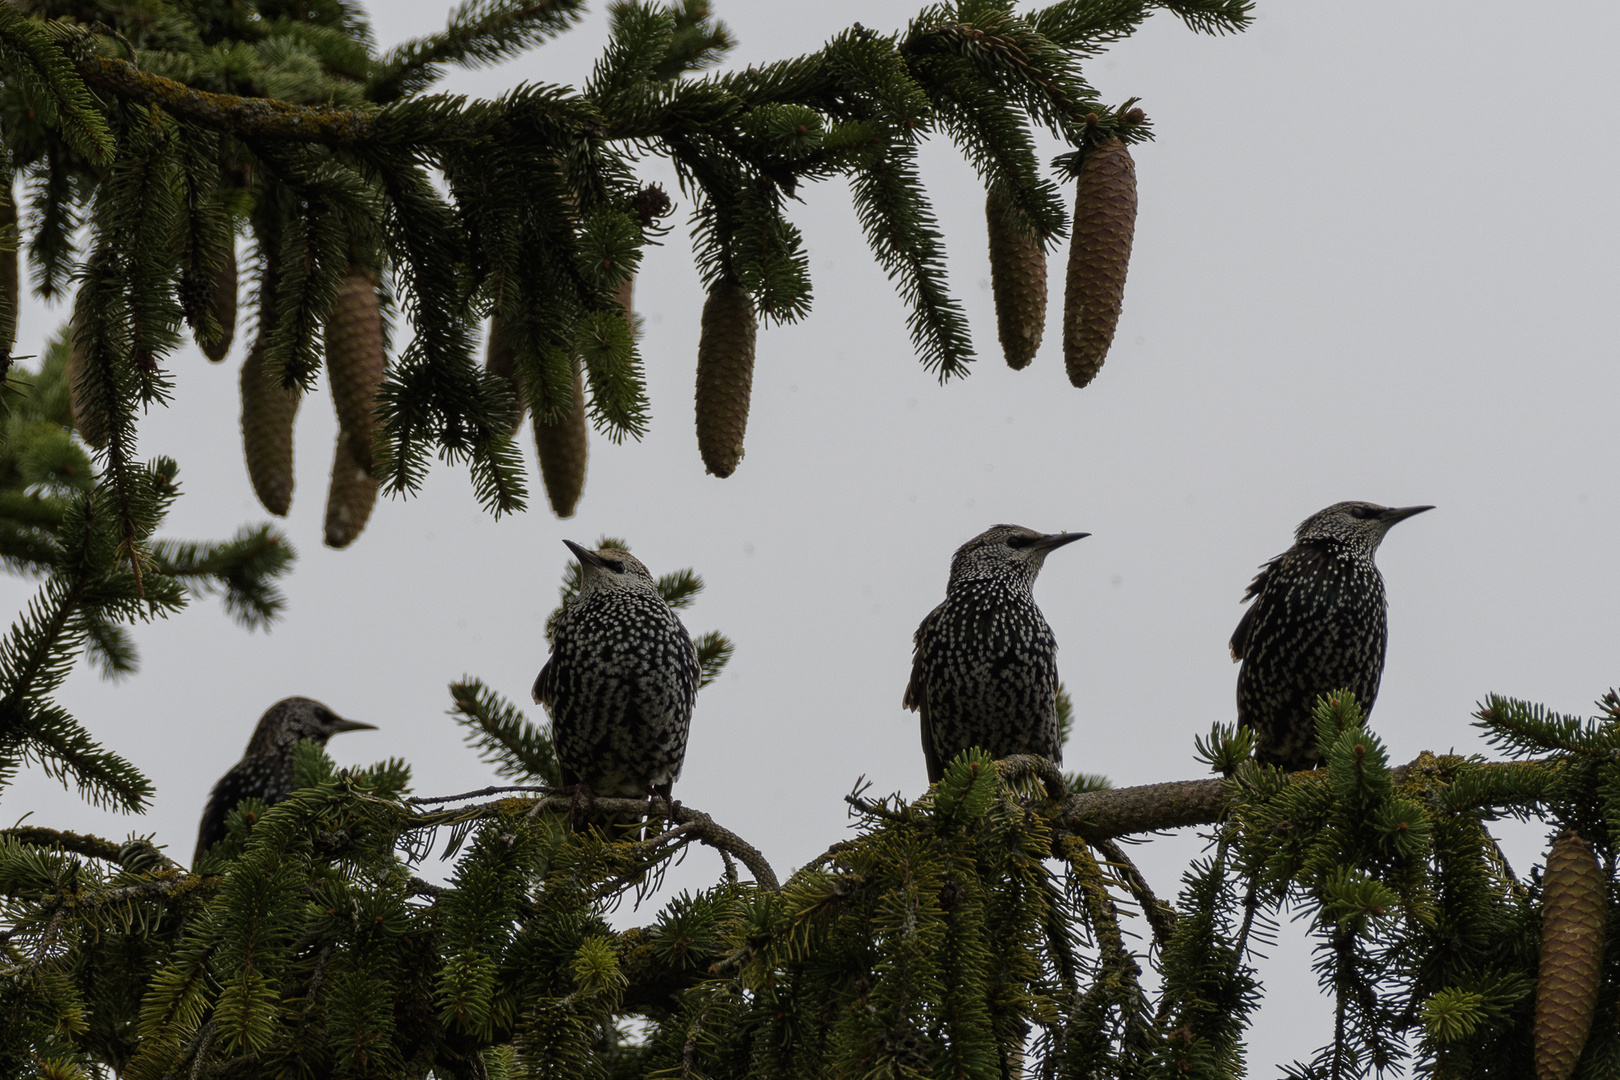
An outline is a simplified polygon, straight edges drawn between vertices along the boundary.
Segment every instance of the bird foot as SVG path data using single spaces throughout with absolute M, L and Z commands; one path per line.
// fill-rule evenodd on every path
M 572 793 L 568 813 L 568 818 L 570 829 L 575 832 L 583 832 L 585 828 L 585 812 L 594 801 L 594 795 L 587 783 L 581 782 L 572 786 Z
M 660 831 L 665 831 L 676 824 L 678 810 L 681 804 L 669 794 L 649 784 L 646 791 L 648 797 L 647 822 L 657 820 L 660 824 Z M 656 812 L 661 799 L 662 813 Z

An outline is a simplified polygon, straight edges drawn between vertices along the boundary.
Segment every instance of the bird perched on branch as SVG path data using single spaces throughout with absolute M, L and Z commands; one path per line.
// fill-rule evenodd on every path
M 1391 526 L 1433 506 L 1392 508 L 1365 502 L 1336 503 L 1309 517 L 1296 529 L 1294 546 L 1265 564 L 1246 590 L 1244 601 L 1253 600 L 1229 642 L 1234 661 L 1242 663 L 1237 684 L 1238 724 L 1255 729 L 1257 759 L 1292 771 L 1317 767 L 1320 761 L 1312 713 L 1319 695 L 1348 688 L 1366 713 L 1370 713 L 1378 692 L 1386 649 L 1386 600 L 1383 580 L 1374 563 L 1374 553 Z
M 998 759 L 1015 754 L 1038 754 L 1061 764 L 1056 698 L 1058 684 L 1055 637 L 1032 597 L 1032 586 L 1049 552 L 1091 534 L 1081 532 L 1044 534 L 1020 526 L 997 525 L 961 546 L 953 557 L 946 599 L 925 618 L 914 635 L 914 664 L 902 705 L 920 713 L 923 749 L 930 783 L 939 781 L 949 760 L 970 747 L 979 747 Z
M 357 730 L 376 730 L 374 725 L 342 718 L 319 702 L 303 697 L 288 697 L 271 706 L 260 719 L 241 759 L 215 784 L 201 819 L 194 863 L 226 834 L 226 819 L 233 808 L 244 799 L 257 798 L 269 806 L 283 800 L 294 791 L 292 754 L 297 742 L 306 738 L 323 747 L 333 734 Z
M 692 712 L 701 674 L 697 652 L 687 631 L 663 597 L 646 566 L 628 553 L 611 548 L 592 551 L 570 541 L 563 541 L 579 560 L 581 573 L 579 594 L 568 601 L 554 628 L 551 655 L 536 679 L 532 696 L 550 712 L 554 747 L 563 784 L 579 796 L 640 798 L 656 794 L 668 800 L 683 763 Z M 574 827 L 584 824 L 576 811 Z

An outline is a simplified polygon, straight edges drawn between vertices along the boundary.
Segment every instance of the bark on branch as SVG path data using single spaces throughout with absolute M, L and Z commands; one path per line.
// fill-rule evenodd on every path
M 1059 820 L 1063 827 L 1087 839 L 1099 839 L 1160 830 L 1215 823 L 1225 807 L 1224 780 L 1217 778 L 1163 783 L 1080 793 L 1065 798 Z

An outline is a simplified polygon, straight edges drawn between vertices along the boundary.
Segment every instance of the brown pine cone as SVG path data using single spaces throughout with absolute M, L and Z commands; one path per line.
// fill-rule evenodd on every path
M 375 400 L 383 380 L 385 361 L 380 304 L 373 272 L 351 266 L 340 281 L 326 328 L 326 365 L 340 428 L 352 436 L 350 449 L 355 459 L 369 472 L 372 467 L 372 447 L 378 425 Z
M 582 370 L 577 360 L 574 364 L 574 393 L 573 406 L 566 416 L 554 424 L 543 423 L 537 415 L 534 419 L 533 430 L 543 480 L 549 503 L 558 518 L 567 518 L 573 515 L 584 486 L 588 452 L 588 439 Z
M 619 284 L 616 289 L 615 298 L 623 310 L 633 336 L 640 337 L 641 321 L 635 312 L 633 304 L 635 284 L 635 276 L 631 275 Z
M 69 326 L 70 350 L 67 371 L 74 428 L 88 445 L 96 449 L 105 449 L 109 440 L 108 419 L 105 413 L 95 405 L 84 389 L 81 381 L 86 371 L 86 357 L 78 341 L 79 320 L 75 317 Z
M 515 403 L 510 424 L 510 433 L 514 435 L 518 431 L 527 412 L 526 396 L 517 369 L 517 344 L 507 330 L 505 321 L 498 312 L 491 315 L 486 345 L 485 370 L 506 380 Z
M 1067 274 L 1063 323 L 1065 363 L 1072 385 L 1083 388 L 1097 375 L 1112 342 L 1121 308 L 1137 209 L 1137 199 L 1134 163 L 1124 141 L 1112 138 L 1092 148 L 1081 163 L 1073 235 Z
M 1040 242 L 1014 210 L 1010 196 L 1000 184 L 992 184 L 987 195 L 986 210 L 992 290 L 996 309 L 999 339 L 1008 365 L 1016 371 L 1025 368 L 1037 353 L 1044 331 L 1047 295 L 1046 259 Z
M 197 338 L 199 346 L 210 361 L 221 362 L 226 358 L 234 338 L 237 316 L 238 273 L 234 241 L 226 249 L 223 260 L 217 269 L 209 296 L 209 311 L 219 329 L 218 336 L 205 340 L 200 334 Z
M 286 390 L 268 375 L 264 366 L 264 343 L 262 333 L 243 360 L 240 384 L 242 403 L 241 423 L 247 469 L 256 495 L 267 510 L 283 517 L 289 512 L 294 483 L 293 460 L 293 426 L 301 395 L 298 390 Z
M 362 453 L 369 458 L 370 442 L 362 442 L 357 434 L 340 428 L 336 444 L 324 522 L 324 544 L 335 549 L 345 548 L 359 536 L 372 513 L 378 492 L 378 484 L 361 458 Z
M 740 284 L 727 278 L 713 287 L 703 307 L 696 382 L 696 420 L 700 452 L 708 472 L 720 478 L 731 476 L 742 457 L 749 406 L 755 354 L 756 322 L 750 297 Z
M 0 307 L 0 355 L 8 357 L 15 342 L 18 307 L 20 300 L 20 278 L 18 245 L 20 240 L 17 209 L 14 201 L 11 183 L 0 184 L 0 247 L 10 246 L 7 250 L 0 250 Z
M 1537 1080 L 1567 1080 L 1573 1073 L 1587 1041 L 1596 1002 L 1604 945 L 1607 910 L 1605 880 L 1589 843 L 1567 829 L 1552 844 L 1543 880 L 1543 923 L 1533 1036 L 1534 1060 Z

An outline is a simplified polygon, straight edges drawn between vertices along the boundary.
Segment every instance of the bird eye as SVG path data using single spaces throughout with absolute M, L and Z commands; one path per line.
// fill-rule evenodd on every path
M 605 558 L 603 560 L 604 567 L 617 574 L 621 574 L 625 572 L 626 567 L 624 561 L 619 559 Z
M 1016 549 L 1027 547 L 1032 542 L 1030 537 L 1015 534 L 1008 537 L 1005 542 L 1009 547 Z
M 1369 507 L 1362 505 L 1358 505 L 1350 508 L 1349 512 L 1351 516 L 1360 519 L 1365 519 L 1374 516 L 1374 511 Z

